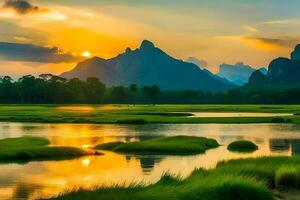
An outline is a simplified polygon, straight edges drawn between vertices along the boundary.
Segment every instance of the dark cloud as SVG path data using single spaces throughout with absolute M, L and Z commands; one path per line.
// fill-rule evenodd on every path
M 35 42 L 36 43 L 42 43 L 47 39 L 47 35 L 44 32 L 32 27 L 27 27 L 29 28 L 23 27 L 20 25 L 14 23 L 16 22 L 10 21 L 0 20 L 0 35 L 1 41 L 13 42 L 18 43 L 29 43 L 30 40 Z M 28 38 L 27 42 L 18 40 L 15 38 Z
M 284 38 L 274 38 L 258 37 L 252 37 L 249 39 L 253 39 L 258 40 L 264 43 L 272 45 L 276 45 L 282 47 L 291 47 L 300 42 L 300 38 L 288 38 L 282 37 Z
M 45 47 L 29 44 L 14 43 L 0 42 L 0 60 L 11 61 L 35 62 L 46 63 L 55 63 L 70 62 L 74 62 L 78 61 L 82 59 L 82 57 L 77 56 L 73 56 L 72 54 L 61 51 L 59 48 L 55 47 Z
M 14 10 L 19 14 L 37 13 L 43 12 L 47 12 L 48 10 L 44 8 L 39 7 L 39 6 L 32 5 L 29 1 L 25 0 L 5 0 L 3 7 L 5 8 L 9 8 Z

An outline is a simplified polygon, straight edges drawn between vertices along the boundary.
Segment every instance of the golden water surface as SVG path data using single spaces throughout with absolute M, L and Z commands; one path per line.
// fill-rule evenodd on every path
M 0 138 L 17 137 L 28 135 L 49 137 L 52 145 L 74 146 L 84 148 L 89 148 L 99 144 L 114 141 L 131 141 L 142 140 L 146 138 L 159 136 L 186 135 L 203 136 L 217 139 L 219 143 L 223 145 L 218 148 L 210 150 L 203 154 L 191 156 L 152 156 L 126 155 L 107 152 L 102 156 L 90 156 L 72 160 L 60 161 L 31 162 L 24 164 L 0 164 L 0 189 L 1 199 L 32 199 L 49 197 L 74 188 L 82 187 L 90 189 L 98 185 L 129 184 L 133 182 L 137 182 L 152 183 L 159 180 L 163 173 L 168 172 L 185 176 L 189 175 L 194 169 L 200 167 L 209 168 L 214 167 L 219 161 L 228 159 L 244 157 L 252 157 L 268 155 L 291 155 L 300 153 L 300 126 L 288 124 L 238 124 L 234 125 L 224 124 L 148 125 L 102 125 L 80 124 L 51 124 L 17 123 L 0 123 Z M 259 147 L 258 151 L 248 154 L 230 153 L 226 148 L 226 144 L 239 139 L 246 139 L 254 141 Z

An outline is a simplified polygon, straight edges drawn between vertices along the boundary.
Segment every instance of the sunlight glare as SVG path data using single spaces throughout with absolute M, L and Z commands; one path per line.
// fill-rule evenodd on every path
M 82 161 L 82 165 L 85 166 L 89 166 L 90 162 L 90 159 L 88 158 L 83 160 Z
M 87 51 L 84 51 L 82 54 L 83 57 L 90 57 L 91 55 L 91 53 Z

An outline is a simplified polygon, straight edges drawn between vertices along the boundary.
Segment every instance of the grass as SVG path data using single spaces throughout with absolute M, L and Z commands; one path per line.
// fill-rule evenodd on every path
M 7 122 L 29 122 L 52 123 L 78 123 L 113 124 L 117 123 L 124 124 L 138 124 L 136 120 L 137 120 L 149 123 L 228 123 L 275 123 L 271 121 L 275 118 L 273 117 L 212 117 L 206 118 L 190 117 L 192 112 L 235 112 L 280 113 L 298 113 L 300 109 L 300 105 L 154 105 L 138 105 L 134 106 L 130 105 L 0 105 L 0 121 Z M 300 115 L 294 115 L 281 117 L 285 122 L 292 123 L 300 123 Z
M 215 169 L 206 170 L 202 169 L 195 170 L 190 176 L 184 179 L 168 175 L 163 176 L 159 182 L 147 186 L 142 184 L 136 185 L 132 185 L 128 187 L 122 186 L 116 186 L 111 188 L 101 187 L 95 188 L 91 190 L 83 190 L 81 189 L 68 192 L 52 199 L 60 200 L 71 199 L 77 200 L 84 199 L 139 200 L 161 200 L 165 199 L 182 200 L 204 200 L 253 200 L 269 200 L 274 199 L 274 196 L 280 196 L 283 186 L 287 189 L 299 188 L 299 167 L 300 157 L 263 157 L 259 158 L 253 158 L 233 160 L 220 162 Z
M 219 145 L 216 140 L 201 137 L 185 136 L 175 136 L 173 137 L 163 137 L 136 142 L 131 142 L 127 143 L 117 142 L 102 144 L 95 147 L 95 149 L 102 150 L 108 150 L 118 152 L 144 154 L 160 154 L 179 155 L 186 154 L 184 155 L 193 154 L 203 153 L 209 149 L 218 147 Z
M 250 141 L 245 140 L 241 140 L 239 141 L 235 141 L 229 144 L 227 148 L 229 150 L 235 152 L 242 152 L 246 153 L 249 152 L 253 152 L 257 150 L 258 150 L 258 146 L 252 142 Z
M 106 143 L 96 146 L 95 149 L 102 150 L 106 150 L 111 151 L 113 150 L 118 146 L 125 144 L 124 142 L 108 142 L 110 143 Z
M 117 119 L 116 124 L 132 124 L 136 125 L 140 124 L 141 125 L 149 123 L 145 120 L 143 119 L 124 119 L 122 120 L 118 120 Z
M 300 187 L 300 169 L 299 167 L 291 166 L 285 166 L 280 168 L 276 171 L 275 180 L 275 184 L 277 188 L 284 188 L 282 189 L 289 188 L 295 188 L 299 189 Z
M 67 199 L 77 200 L 86 199 L 99 199 L 122 200 L 163 200 L 167 199 L 178 200 L 251 200 L 255 199 L 258 200 L 272 200 L 272 194 L 263 183 L 254 180 L 250 178 L 240 177 L 213 175 L 203 174 L 196 177 L 192 176 L 184 180 L 171 179 L 167 176 L 162 178 L 158 183 L 148 186 L 132 186 L 123 188 L 117 186 L 113 188 L 100 188 L 93 191 L 80 190 L 65 194 L 54 199 L 62 200 Z
M 47 138 L 39 137 L 22 137 L 20 138 L 12 138 L 4 139 L 0 140 L 0 162 L 24 162 L 34 160 L 57 160 L 73 158 L 82 156 L 95 154 L 95 151 L 86 151 L 78 148 L 70 147 L 58 147 L 46 146 L 49 144 L 49 140 Z

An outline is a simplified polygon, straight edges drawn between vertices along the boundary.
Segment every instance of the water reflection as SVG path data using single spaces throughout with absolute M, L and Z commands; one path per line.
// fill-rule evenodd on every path
M 254 113 L 248 112 L 192 112 L 193 116 L 190 117 L 200 117 L 198 118 L 207 117 L 273 117 L 288 116 L 292 116 L 295 114 L 291 113 L 258 113 L 252 112 Z
M 300 139 L 270 139 L 270 149 L 273 151 L 287 151 L 291 152 L 291 155 L 300 155 Z
M 44 197 L 49 197 L 69 189 L 76 187 L 90 188 L 96 185 L 129 184 L 133 182 L 140 182 L 151 183 L 157 181 L 163 173 L 167 172 L 184 176 L 189 175 L 194 169 L 199 167 L 208 168 L 214 167 L 219 161 L 228 159 L 239 158 L 274 155 L 296 155 L 300 154 L 300 126 L 288 124 L 242 124 L 238 125 L 220 124 L 193 124 L 171 125 L 147 125 L 143 126 L 109 125 L 69 124 L 48 124 L 14 123 L 0 123 L 0 138 L 13 137 L 17 137 L 25 135 L 43 136 L 48 137 L 53 145 L 64 145 L 71 146 L 90 147 L 99 144 L 114 141 L 135 141 L 142 140 L 163 135 L 189 135 L 210 137 L 217 139 L 222 146 L 216 149 L 212 149 L 201 155 L 183 156 L 126 155 L 109 152 L 104 152 L 105 156 L 90 156 L 72 160 L 64 161 L 55 161 L 31 162 L 23 165 L 13 164 L 4 164 L 0 165 L 0 189 L 1 199 L 34 199 Z M 240 139 L 245 139 L 254 141 L 259 146 L 259 150 L 250 154 L 240 154 L 227 151 L 226 145 L 231 142 Z
M 155 165 L 159 164 L 166 156 L 150 155 L 138 155 L 134 156 L 130 155 L 126 155 L 126 160 L 129 161 L 132 159 L 135 159 L 139 161 L 140 162 L 140 166 L 144 174 L 150 174 L 153 170 Z

